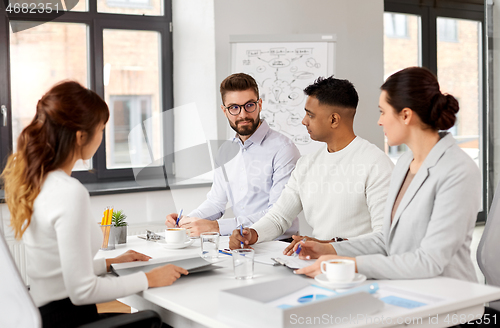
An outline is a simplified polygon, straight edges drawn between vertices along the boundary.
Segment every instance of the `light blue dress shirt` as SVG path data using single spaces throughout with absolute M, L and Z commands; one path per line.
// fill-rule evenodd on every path
M 263 120 L 261 124 L 253 134 L 243 144 L 237 135 L 220 149 L 239 146 L 239 151 L 229 159 L 221 160 L 220 150 L 216 160 L 219 167 L 215 168 L 213 185 L 204 202 L 187 216 L 218 221 L 221 235 L 229 235 L 241 224 L 245 227 L 250 226 L 266 214 L 280 196 L 300 156 L 300 152 L 290 139 L 280 133 L 270 129 L 269 125 Z M 290 228 L 279 239 L 287 238 L 298 233 L 299 227 L 297 217 Z M 235 218 L 220 219 L 224 214 L 227 207 L 232 207 Z M 226 154 L 231 152 L 226 150 Z

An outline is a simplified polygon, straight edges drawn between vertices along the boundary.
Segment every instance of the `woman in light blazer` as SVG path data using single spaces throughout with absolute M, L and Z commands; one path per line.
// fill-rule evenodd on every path
M 393 171 L 385 210 L 383 231 L 372 235 L 329 244 L 322 244 L 310 241 L 302 243 L 301 258 L 320 258 L 312 265 L 295 272 L 313 277 L 320 273 L 320 265 L 322 261 L 338 258 L 347 258 L 355 260 L 357 272 L 375 279 L 416 279 L 443 276 L 470 281 L 477 281 L 470 255 L 470 245 L 477 215 L 480 206 L 481 184 L 480 173 L 476 164 L 458 145 L 450 133 L 438 131 L 449 129 L 454 125 L 459 108 L 457 100 L 453 96 L 441 94 L 436 77 L 426 68 L 410 67 L 391 75 L 382 86 L 379 102 L 380 116 L 378 123 L 383 127 L 389 146 L 405 144 L 412 150 L 402 155 Z

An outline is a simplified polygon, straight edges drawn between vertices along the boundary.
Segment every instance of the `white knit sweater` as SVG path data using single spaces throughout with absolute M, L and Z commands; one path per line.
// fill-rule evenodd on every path
M 351 143 L 340 151 L 329 153 L 326 146 L 315 153 L 300 158 L 284 190 L 272 209 L 260 220 L 251 227 L 257 231 L 259 242 L 272 240 L 283 233 L 289 226 L 294 218 L 303 210 L 307 222 L 313 229 L 313 237 L 324 240 L 328 240 L 337 237 L 351 238 L 381 230 L 385 203 L 389 186 L 393 163 L 379 148 L 360 137 L 356 137 Z
M 82 184 L 59 169 L 48 174 L 40 192 L 34 203 L 34 210 L 30 225 L 23 236 L 23 240 L 26 248 L 27 270 L 31 287 L 30 292 L 36 305 L 40 307 L 52 301 L 63 299 L 69 297 L 74 305 L 91 304 L 109 301 L 148 289 L 148 280 L 143 272 L 121 277 L 97 276 L 106 273 L 105 259 L 93 260 L 101 245 L 103 236 L 98 224 L 101 218 L 91 216 L 90 209 L 90 200 L 88 192 Z

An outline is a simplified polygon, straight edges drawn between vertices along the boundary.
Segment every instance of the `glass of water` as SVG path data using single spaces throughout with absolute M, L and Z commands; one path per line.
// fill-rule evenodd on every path
M 254 267 L 254 249 L 233 249 L 232 254 L 234 269 L 235 279 L 250 279 L 253 277 Z
M 200 234 L 201 246 L 202 257 L 208 260 L 212 260 L 217 258 L 218 256 L 219 244 L 219 233 L 217 232 L 206 232 Z

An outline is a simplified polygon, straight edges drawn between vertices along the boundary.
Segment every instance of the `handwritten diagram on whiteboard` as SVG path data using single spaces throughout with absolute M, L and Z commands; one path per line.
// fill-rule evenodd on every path
M 289 137 L 298 147 L 302 154 L 309 153 L 308 149 L 316 143 L 310 139 L 306 129 L 301 123 L 305 114 L 304 107 L 306 99 L 303 89 L 314 82 L 317 77 L 321 76 L 325 77 L 333 74 L 332 55 L 332 47 L 326 42 L 251 42 L 246 43 L 234 43 L 232 50 L 233 63 L 232 72 L 243 72 L 253 76 L 259 85 L 260 95 L 263 101 L 263 108 L 261 115 L 273 129 Z

